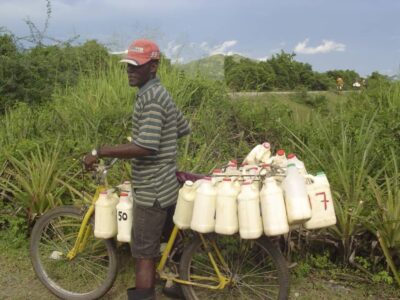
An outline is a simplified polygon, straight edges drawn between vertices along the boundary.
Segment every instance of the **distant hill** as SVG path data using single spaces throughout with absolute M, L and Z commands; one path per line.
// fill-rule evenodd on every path
M 193 74 L 199 73 L 203 74 L 213 79 L 219 80 L 223 80 L 224 76 L 224 54 L 217 54 L 211 56 L 192 61 L 185 64 L 176 64 L 176 66 L 183 70 L 188 74 L 195 75 Z M 238 61 L 245 58 L 245 57 L 235 54 L 233 56 L 235 61 Z

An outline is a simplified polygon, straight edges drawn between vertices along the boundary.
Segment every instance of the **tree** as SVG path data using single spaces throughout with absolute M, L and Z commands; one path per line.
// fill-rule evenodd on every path
M 331 70 L 326 72 L 326 74 L 330 79 L 332 82 L 336 82 L 336 80 L 339 76 L 343 79 L 344 83 L 344 89 L 346 90 L 352 89 L 352 85 L 355 81 L 360 79 L 360 76 L 356 71 L 352 70 Z

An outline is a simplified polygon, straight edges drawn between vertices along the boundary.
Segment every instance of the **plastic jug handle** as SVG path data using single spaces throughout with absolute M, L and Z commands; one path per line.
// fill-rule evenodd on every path
M 310 180 L 312 184 L 313 183 L 315 182 L 315 176 L 314 176 L 310 174 L 305 174 L 304 177 L 304 179 L 305 177 L 307 184 Z

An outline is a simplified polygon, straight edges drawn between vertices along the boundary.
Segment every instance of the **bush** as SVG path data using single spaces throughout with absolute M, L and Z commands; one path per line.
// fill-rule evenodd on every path
M 7 108 L 11 108 L 18 102 L 23 102 L 33 105 L 49 102 L 52 94 L 57 87 L 63 87 L 76 84 L 80 74 L 86 74 L 96 69 L 101 70 L 106 68 L 109 57 L 106 48 L 95 41 L 88 41 L 79 46 L 72 46 L 68 44 L 63 44 L 47 46 L 41 44 L 29 49 L 18 49 L 15 37 L 11 35 L 6 34 L 0 36 L 0 114 L 4 114 Z

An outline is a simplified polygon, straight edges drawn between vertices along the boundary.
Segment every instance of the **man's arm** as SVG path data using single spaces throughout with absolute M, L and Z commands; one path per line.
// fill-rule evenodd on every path
M 133 143 L 124 144 L 113 146 L 103 146 L 97 149 L 97 156 L 92 155 L 91 153 L 87 154 L 84 158 L 84 163 L 87 170 L 91 170 L 94 164 L 98 158 L 108 157 L 124 159 L 130 159 L 136 157 L 146 156 L 154 154 L 155 151 L 141 147 Z
M 99 158 L 106 157 L 114 157 L 124 159 L 128 159 L 136 157 L 146 156 L 154 154 L 155 151 L 141 147 L 133 143 L 128 143 L 130 144 L 124 144 L 113 146 L 104 146 L 97 149 Z

